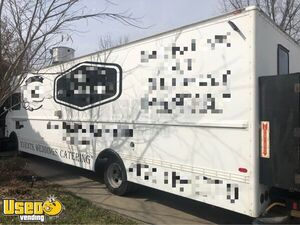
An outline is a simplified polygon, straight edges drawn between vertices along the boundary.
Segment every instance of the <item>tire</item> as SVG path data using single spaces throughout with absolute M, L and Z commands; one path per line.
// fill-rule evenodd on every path
M 12 151 L 16 152 L 17 156 L 24 157 L 28 156 L 27 155 L 27 153 L 19 150 L 18 138 L 16 134 L 16 132 L 15 134 L 14 132 L 10 134 L 9 139 L 10 139 L 9 142 L 9 150 Z
M 118 159 L 110 160 L 112 159 L 108 160 L 106 168 L 104 174 L 104 181 L 109 191 L 114 194 L 120 196 L 124 195 L 128 192 L 130 188 L 130 184 L 127 180 L 127 177 L 126 170 L 122 161 Z
M 10 147 L 8 147 L 10 151 L 15 151 L 19 153 L 18 139 L 16 134 L 14 132 L 10 134 L 9 139 L 9 144 L 8 146 Z

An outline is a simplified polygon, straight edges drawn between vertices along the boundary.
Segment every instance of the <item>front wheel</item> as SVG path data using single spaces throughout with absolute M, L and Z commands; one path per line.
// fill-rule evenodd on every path
M 9 139 L 9 143 L 8 147 L 10 151 L 15 151 L 19 153 L 18 136 L 17 138 L 16 132 L 15 134 L 14 132 L 10 134 Z
M 105 171 L 104 174 L 104 181 L 109 191 L 114 194 L 119 195 L 124 195 L 128 192 L 130 184 L 127 180 L 126 170 L 123 164 L 120 160 L 109 160 Z

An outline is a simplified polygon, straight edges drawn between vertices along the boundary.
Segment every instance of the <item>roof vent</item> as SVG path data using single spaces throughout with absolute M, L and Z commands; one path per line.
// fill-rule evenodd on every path
M 59 46 L 61 47 L 55 47 L 50 50 L 50 52 L 52 56 L 52 64 L 56 64 L 64 62 L 70 60 L 74 58 L 75 50 L 71 48 L 67 47 Z

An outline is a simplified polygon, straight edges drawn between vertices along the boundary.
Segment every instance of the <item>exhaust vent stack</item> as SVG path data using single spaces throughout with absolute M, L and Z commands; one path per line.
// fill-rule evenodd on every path
M 59 46 L 61 47 L 55 47 L 50 50 L 50 52 L 52 56 L 52 64 L 56 64 L 60 63 L 73 59 L 75 54 L 75 50 L 71 48 L 67 47 Z

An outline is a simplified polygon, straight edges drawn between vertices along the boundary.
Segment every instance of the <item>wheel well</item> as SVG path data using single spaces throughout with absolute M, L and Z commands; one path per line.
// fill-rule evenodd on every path
M 96 173 L 103 173 L 106 167 L 109 160 L 116 160 L 120 161 L 124 165 L 122 158 L 121 158 L 117 152 L 112 149 L 106 149 L 102 151 L 101 151 L 98 156 L 95 162 L 94 169 Z

